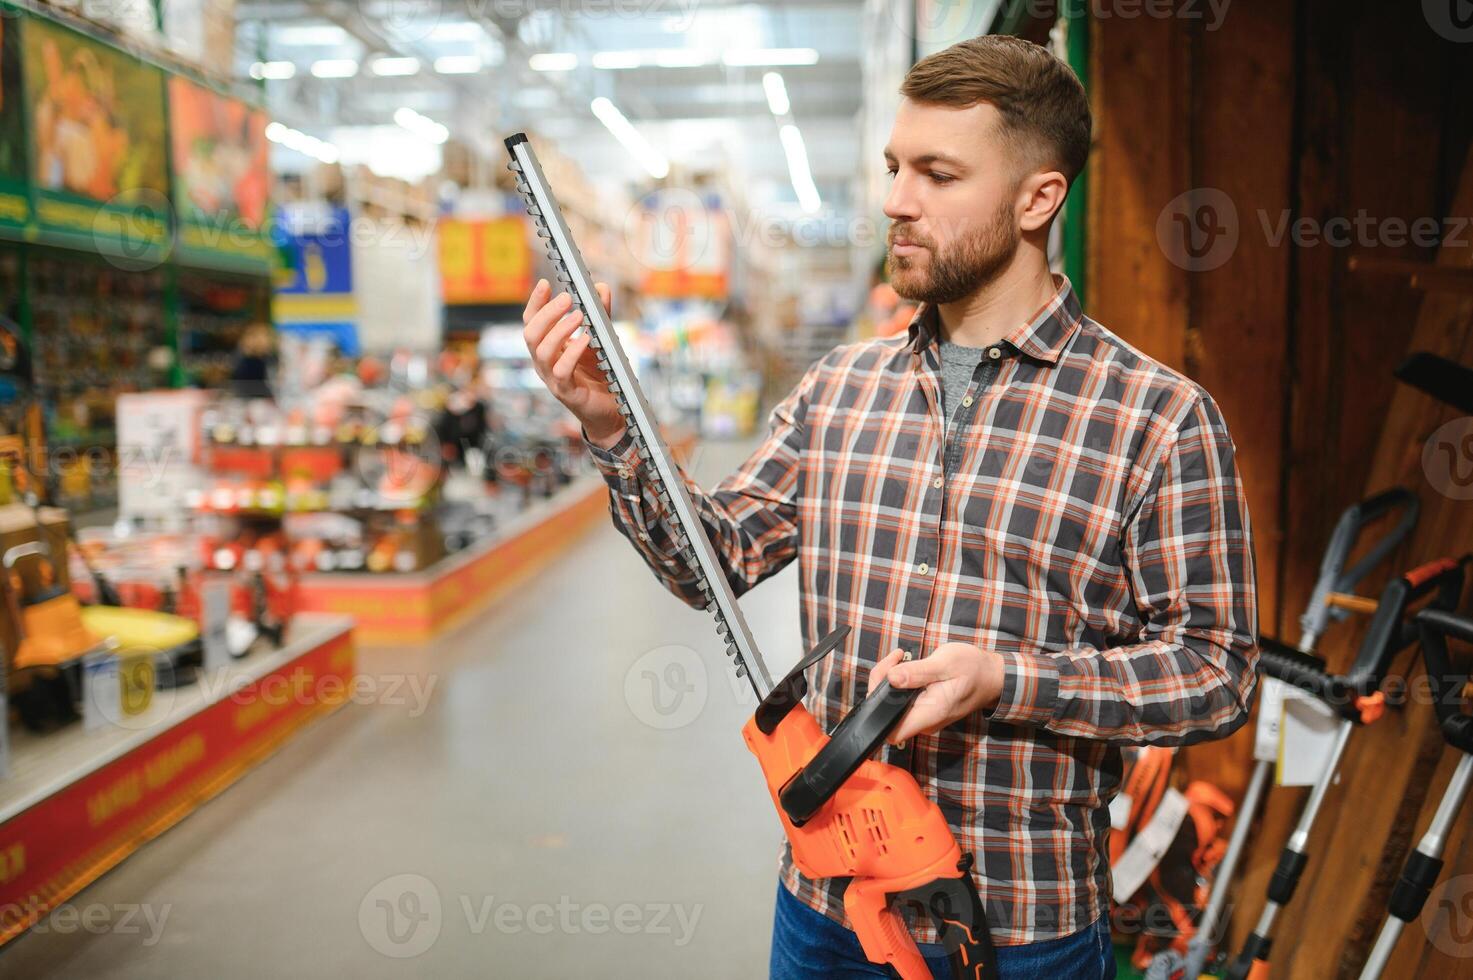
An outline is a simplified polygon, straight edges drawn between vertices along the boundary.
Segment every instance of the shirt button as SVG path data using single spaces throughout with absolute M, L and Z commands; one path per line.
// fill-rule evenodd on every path
M 939 489 L 943 487 L 944 483 L 943 478 L 938 476 L 933 481 L 933 488 Z
M 991 347 L 988 352 L 988 357 L 993 360 L 1000 359 L 1002 351 L 997 347 Z
M 619 475 L 623 480 L 628 480 L 632 478 L 632 471 L 627 467 L 623 467 L 619 469 Z
M 970 407 L 973 403 L 973 397 L 969 395 L 963 398 L 962 403 L 963 406 Z
M 928 573 L 930 568 L 928 564 L 923 562 L 918 565 L 917 570 L 918 574 L 924 575 Z

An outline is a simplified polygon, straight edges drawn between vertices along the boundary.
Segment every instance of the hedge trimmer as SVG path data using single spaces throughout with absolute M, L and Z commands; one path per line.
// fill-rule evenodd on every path
M 928 913 L 949 952 L 955 977 L 989 980 L 998 976 L 985 913 L 971 873 L 972 855 L 962 853 L 937 804 L 925 797 L 911 772 L 870 758 L 903 716 L 920 690 L 893 690 L 883 681 L 826 736 L 802 702 L 808 688 L 804 672 L 842 645 L 850 632 L 846 625 L 828 634 L 781 680 L 774 685 L 697 512 L 525 134 L 516 134 L 505 141 L 520 191 L 560 283 L 570 292 L 636 451 L 668 517 L 678 546 L 722 638 L 738 676 L 748 678 L 760 704 L 743 729 L 744 740 L 759 761 L 799 871 L 812 879 L 850 877 L 843 904 L 868 959 L 893 966 L 904 980 L 928 980 L 932 975 L 892 900 L 918 904 Z

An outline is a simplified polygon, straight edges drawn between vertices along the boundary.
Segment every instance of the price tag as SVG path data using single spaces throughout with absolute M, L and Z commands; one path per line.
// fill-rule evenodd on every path
M 1284 699 L 1290 689 L 1286 683 L 1265 675 L 1261 680 L 1259 699 L 1259 706 L 1253 756 L 1255 761 L 1276 761 L 1279 755 L 1280 727 Z
M 202 622 L 203 668 L 206 673 L 212 675 L 231 662 L 227 632 L 231 608 L 231 584 L 227 581 L 216 579 L 208 579 L 201 585 L 200 594 Z
M 84 729 L 91 731 L 111 726 L 136 727 L 135 721 L 148 712 L 152 705 L 156 682 L 155 667 L 151 653 L 121 657 L 108 650 L 101 650 L 85 655 L 82 664 L 83 683 L 82 687 Z
M 1284 786 L 1304 786 L 1316 784 L 1329 761 L 1341 719 L 1332 709 L 1315 698 L 1295 692 L 1296 696 L 1285 699 L 1282 708 L 1282 737 L 1277 769 L 1278 784 Z
M 86 654 L 82 664 L 83 681 L 82 690 L 84 728 L 89 731 L 103 728 L 114 724 L 121 709 L 121 690 L 119 676 L 119 660 L 109 651 L 104 650 Z

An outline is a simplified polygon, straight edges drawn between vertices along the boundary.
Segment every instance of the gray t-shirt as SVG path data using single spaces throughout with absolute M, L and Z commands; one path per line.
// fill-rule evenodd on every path
M 946 420 L 946 434 L 949 440 L 951 433 L 951 422 L 964 394 L 969 387 L 976 367 L 986 356 L 987 348 L 969 347 L 942 341 L 940 345 L 941 380 L 943 416 Z

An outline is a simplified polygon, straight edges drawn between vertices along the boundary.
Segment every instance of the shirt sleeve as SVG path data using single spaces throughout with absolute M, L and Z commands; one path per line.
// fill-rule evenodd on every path
M 760 447 L 710 494 L 700 489 L 677 461 L 678 471 L 734 592 L 739 595 L 780 570 L 798 554 L 798 501 L 801 456 L 805 442 L 804 417 L 818 368 L 816 364 L 770 415 L 768 433 Z M 628 433 L 607 451 L 588 443 L 590 453 L 608 485 L 612 520 L 668 590 L 693 607 L 701 608 L 705 601 L 696 584 L 696 576 L 678 550 L 672 520 L 654 487 L 653 464 L 641 459 Z
M 1256 575 L 1248 510 L 1236 465 L 1234 446 L 1216 405 L 1204 394 L 1192 407 L 1165 449 L 1142 502 L 1123 530 L 1124 561 L 1142 626 L 1133 642 L 1100 650 L 1088 644 L 1058 652 L 1031 651 L 1003 652 L 1004 680 L 1000 701 L 990 714 L 992 720 L 1041 726 L 1058 734 L 1120 743 L 1179 745 L 1228 735 L 1246 722 L 1256 681 L 1257 647 Z

